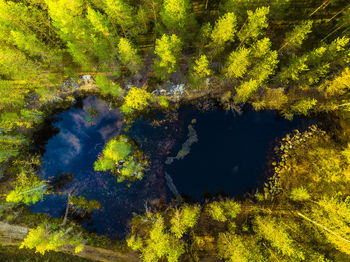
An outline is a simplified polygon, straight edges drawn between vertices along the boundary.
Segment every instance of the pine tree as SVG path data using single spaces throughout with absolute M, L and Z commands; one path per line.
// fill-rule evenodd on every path
M 155 49 L 154 53 L 158 56 L 154 62 L 154 68 L 156 72 L 157 77 L 163 80 L 167 78 L 169 74 L 177 71 L 178 65 L 179 57 L 181 53 L 182 45 L 182 41 L 174 34 L 170 36 L 164 34 L 161 38 L 156 40 Z
M 277 252 L 286 257 L 292 259 L 295 261 L 305 260 L 305 256 L 304 252 L 297 246 L 296 241 L 292 239 L 290 234 L 289 234 L 285 224 L 283 222 L 279 222 L 274 218 L 270 216 L 268 217 L 263 217 L 259 216 L 255 218 L 254 225 L 254 231 L 256 232 L 257 236 L 263 239 L 268 242 L 271 247 L 277 250 Z
M 126 66 L 131 72 L 137 72 L 140 68 L 141 63 L 141 59 L 139 55 L 137 54 L 137 50 L 134 48 L 129 40 L 125 38 L 120 38 L 118 45 L 118 51 L 119 55 L 118 56 L 122 64 Z
M 225 43 L 230 41 L 232 42 L 234 41 L 234 37 L 237 30 L 236 19 L 236 17 L 234 13 L 226 13 L 226 14 L 219 18 L 216 22 L 213 30 L 211 34 L 211 38 L 213 42 L 213 45 L 217 46 L 218 48 L 223 47 Z
M 240 46 L 244 43 L 256 40 L 263 33 L 263 29 L 267 28 L 268 26 L 268 20 L 267 16 L 269 13 L 269 7 L 259 7 L 261 8 L 257 8 L 254 12 L 250 10 L 247 11 L 248 19 L 247 17 L 247 22 L 245 23 L 237 34 L 238 37 L 240 41 L 241 41 Z
M 283 45 L 279 50 L 280 51 L 286 48 L 294 50 L 300 47 L 305 39 L 306 39 L 308 34 L 311 33 L 313 21 L 309 20 L 307 20 L 295 26 L 293 30 L 287 34 L 286 38 Z
M 73 228 L 53 230 L 53 227 L 47 224 L 43 223 L 36 228 L 35 229 L 31 229 L 29 233 L 22 243 L 20 248 L 27 248 L 31 249 L 35 248 L 37 253 L 38 252 L 43 255 L 48 251 L 58 251 L 58 249 L 64 245 L 71 245 L 75 246 L 75 253 L 78 253 L 84 250 L 84 241 L 80 235 L 74 235 L 70 232 Z
M 298 211 L 298 215 L 305 220 L 305 223 L 309 223 L 311 227 L 312 226 L 316 226 L 324 234 L 328 241 L 334 245 L 340 251 L 350 255 L 350 198 L 348 197 L 342 199 L 338 196 L 334 197 L 325 197 L 312 206 L 311 212 L 310 216 L 302 213 Z
M 199 206 L 195 206 L 183 205 L 179 211 L 179 209 L 175 209 L 174 213 L 170 221 L 171 222 L 171 226 L 170 231 L 174 234 L 176 238 L 181 238 L 185 234 L 187 230 L 193 228 L 196 224 L 199 217 L 200 212 L 200 208 Z
M 133 25 L 134 25 L 133 14 L 132 15 L 133 10 L 132 6 L 121 0 L 103 0 L 104 6 L 103 8 L 105 12 L 108 16 L 111 21 L 115 26 L 119 26 L 125 38 L 127 35 L 128 31 L 132 29 Z
M 250 50 L 246 48 L 242 47 L 238 51 L 234 51 L 230 54 L 225 71 L 225 76 L 228 78 L 242 78 L 246 73 L 251 63 L 250 54 Z
M 164 24 L 169 31 L 179 33 L 184 30 L 185 30 L 188 23 L 190 13 L 191 5 L 189 0 L 164 0 L 162 9 L 160 12 L 160 16 Z
M 14 185 L 14 189 L 7 194 L 6 199 L 7 202 L 18 203 L 23 203 L 27 205 L 32 205 L 39 201 L 43 200 L 45 194 L 47 190 L 47 186 L 45 182 L 40 179 L 37 175 L 25 172 L 21 172 L 18 176 L 16 181 Z

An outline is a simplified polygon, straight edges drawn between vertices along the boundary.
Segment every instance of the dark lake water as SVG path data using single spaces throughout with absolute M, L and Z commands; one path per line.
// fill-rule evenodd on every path
M 294 129 L 303 129 L 312 122 L 304 119 L 287 120 L 278 118 L 274 112 L 263 112 L 247 111 L 241 116 L 218 109 L 202 112 L 192 106 L 182 106 L 177 112 L 167 113 L 159 113 L 152 119 L 138 119 L 127 132 L 123 130 L 125 125 L 119 110 L 110 107 L 109 103 L 93 97 L 88 97 L 75 107 L 53 116 L 44 129 L 38 132 L 37 136 L 47 141 L 39 141 L 37 146 L 44 148 L 40 176 L 46 180 L 51 180 L 65 173 L 74 174 L 74 179 L 68 183 L 56 194 L 47 196 L 45 200 L 32 206 L 31 211 L 45 213 L 55 217 L 63 217 L 68 193 L 78 196 L 83 196 L 90 200 L 98 200 L 101 204 L 101 208 L 92 212 L 91 217 L 83 221 L 83 226 L 89 230 L 113 238 L 124 238 L 128 230 L 128 223 L 134 213 L 143 213 L 146 204 L 149 208 L 159 203 L 161 199 L 168 199 L 173 195 L 167 186 L 164 176 L 165 172 L 171 176 L 178 191 L 194 201 L 202 201 L 203 192 L 209 192 L 213 197 L 217 193 L 224 192 L 229 196 L 240 195 L 261 185 L 266 174 L 266 162 L 277 140 Z M 122 132 L 128 134 L 144 151 L 150 157 L 151 165 L 143 180 L 134 182 L 130 185 L 126 182 L 118 183 L 113 175 L 107 172 L 94 172 L 93 164 L 107 142 Z M 188 138 L 188 126 L 192 121 L 199 140 L 190 146 L 190 152 L 183 159 L 175 160 L 170 164 L 164 164 L 168 157 L 174 157 Z M 91 114 L 93 108 L 98 115 Z

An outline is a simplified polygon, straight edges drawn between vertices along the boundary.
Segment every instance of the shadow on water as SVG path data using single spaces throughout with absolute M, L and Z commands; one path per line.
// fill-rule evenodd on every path
M 92 96 L 85 99 L 77 106 L 51 117 L 43 128 L 36 134 L 37 142 L 35 146 L 42 155 L 42 167 L 39 173 L 42 179 L 59 182 L 52 184 L 59 193 L 47 196 L 45 200 L 32 206 L 31 211 L 45 213 L 55 217 L 62 217 L 66 206 L 68 193 L 78 196 L 83 196 L 90 200 L 100 201 L 101 208 L 92 212 L 91 216 L 82 222 L 84 227 L 91 231 L 113 238 L 124 238 L 128 230 L 128 223 L 134 213 L 143 213 L 146 202 L 148 206 L 158 205 L 171 196 L 164 177 L 165 171 L 171 176 L 178 191 L 188 196 L 188 200 L 203 201 L 203 196 L 209 198 L 217 194 L 231 196 L 238 196 L 262 184 L 267 153 L 275 145 L 274 141 L 296 128 L 305 129 L 311 120 L 296 119 L 292 121 L 279 119 L 274 112 L 262 112 L 248 111 L 239 116 L 217 109 L 206 112 L 201 112 L 193 106 L 182 106 L 177 113 L 159 114 L 153 119 L 138 119 L 127 133 L 142 149 L 150 157 L 151 165 L 143 180 L 134 182 L 129 187 L 127 182 L 117 183 L 115 176 L 107 172 L 94 172 L 93 165 L 107 141 L 123 132 L 124 124 L 119 109 L 112 109 L 109 103 Z M 192 124 L 197 133 L 198 142 L 192 144 L 189 153 L 180 160 L 175 159 L 169 166 L 165 164 L 167 157 L 176 155 L 188 137 L 188 126 L 194 118 L 196 123 Z M 152 122 L 156 119 L 157 123 Z

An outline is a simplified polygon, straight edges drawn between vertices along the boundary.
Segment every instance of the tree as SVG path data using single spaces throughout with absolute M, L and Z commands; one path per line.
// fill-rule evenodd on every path
M 170 231 L 178 238 L 182 238 L 183 234 L 189 229 L 193 228 L 196 224 L 199 217 L 200 212 L 200 208 L 199 206 L 195 206 L 183 205 L 180 210 L 176 208 L 173 216 L 170 221 L 171 222 L 171 226 Z
M 188 22 L 190 14 L 191 5 L 189 0 L 164 0 L 162 9 L 160 12 L 160 16 L 162 20 L 162 21 L 167 28 L 169 30 L 178 33 L 179 33 L 187 28 L 185 27 L 188 26 Z
M 241 84 L 237 89 L 236 87 L 237 94 L 236 92 L 235 101 L 237 103 L 245 103 L 251 96 L 254 92 L 256 92 L 259 87 L 259 83 L 257 80 L 251 79 L 248 81 L 246 81 Z
M 4 134 L 5 135 L 0 134 L 0 163 L 4 162 L 8 160 L 12 157 L 14 157 L 18 155 L 20 151 L 20 148 L 25 145 L 27 141 L 26 141 L 24 137 L 19 135 L 15 136 L 8 135 Z M 5 129 L 1 126 L 0 127 L 1 129 Z M 4 130 L 7 131 L 9 130 Z
M 101 206 L 99 202 L 95 200 L 91 200 L 89 201 L 84 197 L 82 196 L 78 197 L 74 196 L 70 196 L 69 199 L 69 205 L 75 209 L 73 210 L 78 210 L 78 212 L 89 213 L 90 213 L 94 210 L 99 209 Z
M 261 8 L 257 8 L 254 12 L 250 10 L 247 11 L 248 18 L 247 19 L 247 24 L 243 25 L 239 32 L 237 34 L 238 37 L 241 42 L 240 47 L 243 43 L 256 40 L 262 34 L 262 30 L 268 27 L 267 15 L 269 14 L 269 7 L 259 7 Z
M 6 197 L 7 202 L 19 203 L 23 203 L 27 205 L 35 204 L 37 202 L 43 200 L 45 194 L 47 190 L 47 186 L 45 182 L 40 179 L 36 174 L 28 173 L 22 171 L 18 176 L 16 181 L 14 184 L 14 190 L 10 191 Z
M 48 251 L 58 251 L 59 248 L 64 245 L 71 245 L 75 246 L 75 253 L 81 252 L 84 248 L 84 242 L 80 235 L 74 235 L 73 236 L 71 232 L 72 228 L 55 230 L 53 227 L 47 224 L 40 224 L 37 228 L 31 229 L 29 233 L 22 243 L 20 248 L 27 248 L 31 249 L 35 248 L 37 253 L 38 252 L 44 255 Z
M 128 245 L 134 249 L 140 251 L 140 257 L 143 261 L 148 262 L 157 261 L 166 258 L 170 262 L 175 262 L 179 261 L 180 256 L 185 252 L 184 245 L 183 241 L 182 241 L 166 232 L 166 229 L 164 223 L 164 219 L 161 215 L 157 215 L 151 225 L 151 227 L 147 233 L 147 235 L 143 241 L 139 237 L 131 236 L 127 241 Z
M 38 74 L 39 68 L 36 64 L 29 60 L 27 58 L 25 54 L 17 49 L 10 47 L 6 45 L 2 45 L 0 52 L 0 75 L 5 76 L 5 79 L 27 80 L 33 78 L 35 79 L 35 75 Z
M 286 227 L 283 222 L 277 222 L 276 218 L 270 216 L 266 217 L 257 216 L 254 221 L 255 226 L 254 231 L 256 232 L 257 236 L 263 239 L 268 242 L 271 246 L 284 256 L 288 257 L 297 261 L 304 260 L 305 256 L 304 252 L 297 246 L 294 240 L 293 240 L 288 232 Z
M 206 206 L 206 211 L 210 216 L 213 219 L 220 222 L 225 222 L 229 220 L 233 219 L 239 214 L 241 209 L 240 204 L 232 200 L 227 199 L 229 200 L 221 201 L 214 201 L 210 203 Z
M 228 262 L 243 262 L 254 261 L 256 260 L 252 260 L 252 253 L 257 251 L 259 250 L 252 250 L 249 246 L 248 248 L 246 244 L 247 242 L 246 237 L 240 237 L 239 235 L 229 232 L 225 232 L 227 233 L 219 233 L 218 242 L 217 244 L 218 248 L 218 252 L 217 254 L 218 258 L 223 259 Z
M 342 198 L 338 196 L 333 197 L 325 197 L 316 203 L 312 205 L 310 217 L 308 217 L 298 211 L 298 215 L 309 223 L 310 222 L 323 232 L 328 241 L 334 245 L 340 251 L 350 255 L 350 197 Z
M 305 116 L 308 115 L 310 110 L 317 104 L 317 100 L 316 99 L 306 98 L 298 101 L 293 105 L 291 107 L 292 112 L 294 112 Z
M 308 34 L 311 33 L 313 21 L 309 20 L 307 20 L 295 26 L 293 30 L 287 34 L 286 38 L 283 45 L 279 50 L 280 51 L 288 47 L 288 49 L 295 49 L 300 48 L 300 47 L 305 39 L 306 39 Z
M 212 74 L 212 71 L 209 66 L 210 66 L 210 62 L 208 60 L 206 55 L 201 55 L 200 57 L 196 59 L 193 66 L 192 67 L 192 71 L 191 76 L 193 83 L 194 86 L 199 86 L 200 84 L 204 79 Z
M 234 41 L 234 37 L 237 30 L 236 27 L 237 27 L 236 22 L 236 17 L 234 13 L 226 13 L 226 14 L 219 18 L 216 22 L 213 30 L 211 34 L 211 38 L 213 42 L 213 45 L 217 46 L 217 48 L 219 48 L 223 47 L 225 43 L 229 41 L 233 42 Z
M 234 51 L 230 54 L 225 71 L 226 73 L 225 72 L 226 77 L 231 78 L 242 78 L 246 73 L 251 63 L 250 59 L 250 50 L 246 48 L 242 47 L 238 51 Z
M 153 96 L 145 90 L 140 88 L 135 87 L 131 87 L 127 95 L 124 99 L 124 102 L 121 108 L 121 109 L 125 114 L 132 113 L 135 111 L 141 111 L 146 109 L 150 104 L 153 100 Z
M 74 61 L 86 70 L 91 70 L 93 66 L 94 55 L 93 50 L 93 44 L 90 37 L 89 26 L 89 21 L 83 18 L 83 12 L 84 4 L 82 0 L 57 0 L 59 1 L 51 0 L 44 0 L 48 8 L 48 12 L 55 28 L 61 39 L 66 43 L 67 49 Z
M 294 56 L 293 55 L 288 66 L 283 67 L 279 74 L 282 81 L 287 83 L 291 80 L 301 82 L 310 85 L 318 83 L 321 79 L 327 75 L 330 70 L 330 66 L 331 64 L 335 65 L 344 63 L 346 59 L 346 54 L 345 56 L 346 49 L 350 42 L 350 39 L 346 37 L 336 39 L 329 44 L 324 43 L 319 47 L 312 50 L 298 57 Z
M 137 50 L 134 48 L 129 40 L 125 38 L 120 38 L 118 45 L 118 50 L 119 56 L 118 56 L 122 64 L 126 66 L 131 72 L 137 72 L 140 68 L 141 63 L 141 59 L 137 54 Z
M 113 139 L 108 142 L 103 150 L 102 154 L 94 164 L 94 171 L 106 171 L 111 170 L 111 172 L 118 175 L 118 182 L 124 181 L 125 179 L 132 180 L 142 179 L 145 171 L 145 168 L 148 164 L 142 151 L 136 147 L 136 146 L 131 140 L 131 139 L 124 135 L 121 135 Z
M 124 94 L 124 90 L 119 86 L 121 85 L 117 84 L 114 83 L 105 76 L 97 76 L 96 75 L 95 80 L 97 86 L 100 90 L 103 96 L 104 95 L 110 95 L 118 97 L 122 97 Z
M 163 80 L 167 78 L 170 73 L 176 72 L 178 66 L 178 62 L 182 47 L 182 43 L 180 39 L 174 34 L 170 36 L 164 34 L 161 38 L 156 40 L 155 49 L 154 53 L 158 56 L 154 62 L 154 69 L 156 73 L 157 77 Z
M 211 71 L 209 67 L 209 62 L 206 56 L 207 55 L 202 55 L 197 59 L 195 61 L 195 65 L 193 66 L 193 70 L 197 77 L 198 76 L 200 78 L 204 78 L 210 76 L 212 72 Z
M 284 193 L 289 195 L 296 188 L 303 187 L 313 199 L 317 199 L 323 196 L 328 195 L 334 192 L 339 192 L 345 194 L 349 194 L 350 174 L 348 167 L 348 159 L 343 155 L 344 149 L 337 147 L 330 137 L 324 132 L 318 129 L 314 126 L 311 126 L 310 129 L 302 133 L 296 132 L 292 136 L 288 135 L 284 140 L 280 147 L 280 153 L 281 157 L 280 161 L 275 167 L 275 172 L 279 179 L 278 183 L 274 186 L 282 188 Z
M 125 38 L 127 36 L 127 32 L 131 29 L 134 23 L 132 13 L 132 7 L 128 4 L 125 2 L 121 0 L 102 0 L 104 4 L 103 8 L 106 13 L 113 24 L 116 25 L 120 26 Z

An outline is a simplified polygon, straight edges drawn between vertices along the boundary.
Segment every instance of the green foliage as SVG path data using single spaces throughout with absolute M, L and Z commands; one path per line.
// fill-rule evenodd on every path
M 124 35 L 125 37 L 126 33 L 134 24 L 132 13 L 132 7 L 124 1 L 120 0 L 102 0 L 103 4 L 103 8 L 106 13 L 113 24 L 118 25 L 121 29 Z
M 350 173 L 348 167 L 348 161 L 342 153 L 343 149 L 336 147 L 330 137 L 315 127 L 313 126 L 303 133 L 296 132 L 293 136 L 288 135 L 284 140 L 280 148 L 281 159 L 274 169 L 279 178 L 279 182 L 275 186 L 282 187 L 286 193 L 290 194 L 290 192 L 296 188 L 303 187 L 314 200 L 322 196 L 327 195 L 336 191 L 341 192 L 345 194 L 349 194 Z
M 178 62 L 182 47 L 182 43 L 181 39 L 174 34 L 170 36 L 164 34 L 161 38 L 156 40 L 155 49 L 154 53 L 158 56 L 154 62 L 154 68 L 156 72 L 156 75 L 158 78 L 163 80 L 167 78 L 170 73 L 176 72 L 178 66 Z
M 232 262 L 244 262 L 253 261 L 251 260 L 250 260 L 252 251 L 248 249 L 244 243 L 245 241 L 246 240 L 241 237 L 233 233 L 228 232 L 226 233 L 221 233 L 219 234 L 218 243 L 218 258 L 223 259 L 225 259 L 225 261 Z
M 269 14 L 269 7 L 259 7 L 261 8 L 257 8 L 254 12 L 250 10 L 247 11 L 248 19 L 247 17 L 247 22 L 238 33 L 237 35 L 242 44 L 244 42 L 249 42 L 249 40 L 255 41 L 262 33 L 262 30 L 268 27 L 267 15 Z
M 27 205 L 35 204 L 35 203 L 44 199 L 44 195 L 47 189 L 45 182 L 41 180 L 39 176 L 35 174 L 25 172 L 21 172 L 18 176 L 16 181 L 14 184 L 14 189 L 7 194 L 6 199 L 7 202 L 19 203 L 23 203 Z
M 344 56 L 346 49 L 349 44 L 350 39 L 346 37 L 336 39 L 329 44 L 323 43 L 320 47 L 316 48 L 309 52 L 301 56 L 297 57 L 293 55 L 290 61 L 289 65 L 282 68 L 280 75 L 282 81 L 288 83 L 290 79 L 295 81 L 298 80 L 308 84 L 315 84 L 319 82 L 321 78 L 325 77 L 330 70 L 330 65 L 336 61 L 339 63 L 343 63 L 344 60 L 346 60 L 346 56 Z
M 307 190 L 303 187 L 292 188 L 290 195 L 290 198 L 295 201 L 302 201 L 309 200 L 310 198 L 310 196 Z
M 169 106 L 169 101 L 167 97 L 165 96 L 159 96 L 158 100 L 158 104 L 163 108 L 168 108 Z
M 27 248 L 31 249 L 35 248 L 38 253 L 44 254 L 48 251 L 58 251 L 61 246 L 66 245 L 71 245 L 75 246 L 75 253 L 81 252 L 84 248 L 83 239 L 78 235 L 72 235 L 70 232 L 72 228 L 66 229 L 59 229 L 54 230 L 53 227 L 46 224 L 40 224 L 36 229 L 31 229 L 29 233 L 22 243 L 20 248 Z
M 259 86 L 259 82 L 256 80 L 252 80 L 251 78 L 251 80 L 244 82 L 236 89 L 237 93 L 235 98 L 235 102 L 237 103 L 246 102 L 251 96 L 258 88 Z
M 146 109 L 150 104 L 153 100 L 153 98 L 152 94 L 143 89 L 135 87 L 131 87 L 127 95 L 124 99 L 124 102 L 121 108 L 122 112 L 126 114 L 132 113 L 135 111 L 141 111 Z
M 105 76 L 96 76 L 95 79 L 96 84 L 99 88 L 101 91 L 102 95 L 110 95 L 118 97 L 120 97 L 124 95 L 124 90 L 119 86 L 121 85 L 117 84 L 114 83 Z
M 286 47 L 288 47 L 288 49 L 295 49 L 300 48 L 300 47 L 305 39 L 306 39 L 308 34 L 311 33 L 313 21 L 307 20 L 309 21 L 304 21 L 301 23 L 295 26 L 293 30 L 287 34 L 285 41 L 285 44 L 280 48 L 282 49 Z
M 195 63 L 193 67 L 194 74 L 199 78 L 204 78 L 210 76 L 212 73 L 209 67 L 209 63 L 210 64 L 206 56 L 207 55 L 201 55 L 197 60 L 196 58 Z
M 297 245 L 288 232 L 286 226 L 281 222 L 277 222 L 275 218 L 271 217 L 262 217 L 258 216 L 255 220 L 255 231 L 259 237 L 265 240 L 274 248 L 280 253 L 285 256 L 294 259 L 298 261 L 305 259 L 305 255 L 303 251 L 298 248 Z
M 145 171 L 144 169 L 148 164 L 143 154 L 131 140 L 131 139 L 124 135 L 121 135 L 113 139 L 108 142 L 103 150 L 102 154 L 94 164 L 94 171 L 104 171 L 111 170 L 113 173 L 118 175 L 118 182 L 122 182 L 126 179 L 131 180 L 142 179 Z
M 179 261 L 180 256 L 185 252 L 184 245 L 182 241 L 174 237 L 165 231 L 164 218 L 161 216 L 157 216 L 152 224 L 151 228 L 146 239 L 142 243 L 140 237 L 131 236 L 127 241 L 128 245 L 135 250 L 139 250 L 141 254 L 140 257 L 143 261 L 148 262 L 157 261 L 166 258 L 170 262 L 174 262 Z
M 317 205 L 313 205 L 311 212 L 311 222 L 317 223 L 316 225 L 321 229 L 323 233 L 326 237 L 328 241 L 334 245 L 337 249 L 346 254 L 350 256 L 350 238 L 349 240 L 350 232 L 350 197 L 343 198 L 338 196 L 333 197 L 325 197 L 318 202 Z
M 188 22 L 190 13 L 191 5 L 189 0 L 164 0 L 163 3 L 163 7 L 160 13 L 160 18 L 161 16 L 162 21 L 169 31 L 177 31 L 179 34 L 180 30 L 182 30 L 186 29 L 186 25 L 188 25 Z
M 141 59 L 137 54 L 137 50 L 132 46 L 130 41 L 128 39 L 124 38 L 120 38 L 118 45 L 119 58 L 122 64 L 126 66 L 131 72 L 137 72 L 139 69 L 141 63 Z
M 194 227 L 196 224 L 199 217 L 200 210 L 200 206 L 195 206 L 183 205 L 179 211 L 179 209 L 175 209 L 173 216 L 170 221 L 171 223 L 171 227 L 170 229 L 172 233 L 174 233 L 175 237 L 180 238 L 182 238 L 183 234 L 189 229 Z
M 83 209 L 85 212 L 90 213 L 94 210 L 99 209 L 101 206 L 99 202 L 95 200 L 88 201 L 85 197 L 82 196 L 78 197 L 72 196 L 70 197 L 69 198 L 69 204 L 72 206 L 76 209 Z
M 227 42 L 230 41 L 234 42 L 234 37 L 237 30 L 236 25 L 236 17 L 234 13 L 226 13 L 226 14 L 219 18 L 216 22 L 213 30 L 211 34 L 211 38 L 213 42 L 216 46 L 221 47 Z
M 240 78 L 244 76 L 247 71 L 249 66 L 251 62 L 249 59 L 250 50 L 246 48 L 242 47 L 238 51 L 234 51 L 230 54 L 229 59 L 227 63 L 226 73 L 226 77 L 231 78 Z
M 240 209 L 240 204 L 232 200 L 226 200 L 224 201 L 214 201 L 207 205 L 206 208 L 207 213 L 209 214 L 211 218 L 217 221 L 222 222 L 226 222 L 227 220 L 235 218 L 240 212 L 241 208 Z
M 306 115 L 304 116 L 308 115 L 310 110 L 317 104 L 317 100 L 315 99 L 307 98 L 299 101 L 291 107 L 292 111 L 297 113 L 299 114 Z

